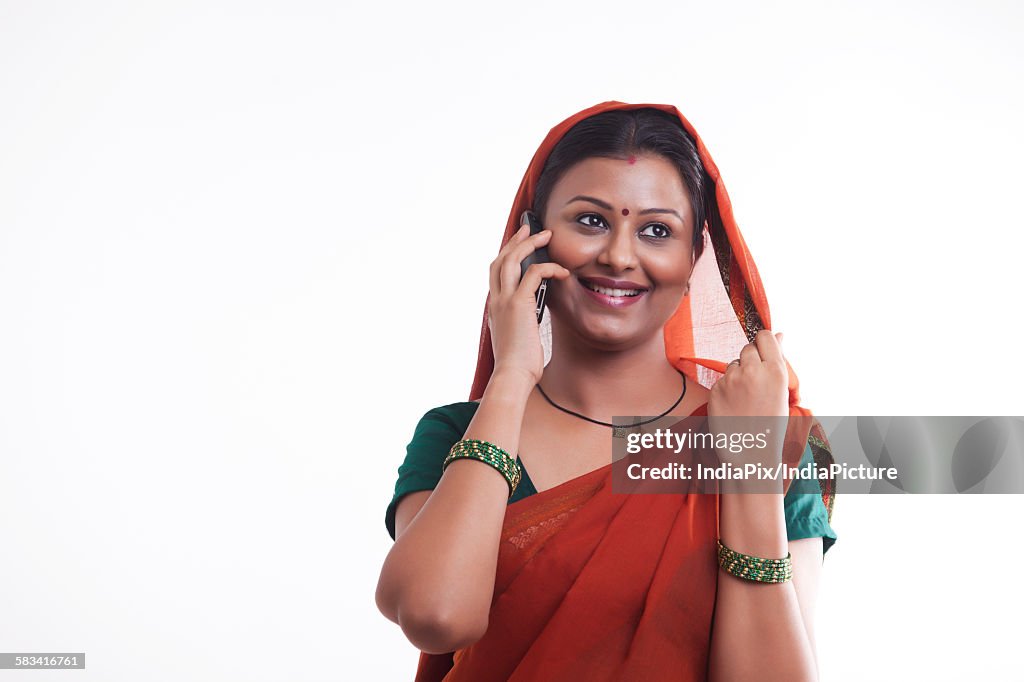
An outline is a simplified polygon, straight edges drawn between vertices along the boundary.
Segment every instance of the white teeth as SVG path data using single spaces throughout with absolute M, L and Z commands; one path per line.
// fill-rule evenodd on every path
M 617 297 L 626 297 L 635 296 L 643 292 L 642 290 L 628 289 L 615 289 L 598 286 L 588 282 L 582 282 L 586 287 L 597 292 L 608 296 Z

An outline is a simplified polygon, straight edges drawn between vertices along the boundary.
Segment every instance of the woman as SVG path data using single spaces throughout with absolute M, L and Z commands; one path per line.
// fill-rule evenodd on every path
M 673 106 L 610 102 L 581 111 L 552 129 L 533 158 L 517 194 L 498 256 L 493 262 L 471 400 L 430 410 L 416 427 L 385 522 L 396 541 L 384 564 L 376 594 L 378 606 L 422 652 L 416 680 L 651 680 L 818 679 L 812 622 L 822 555 L 837 538 L 829 525 L 833 495 L 829 481 L 798 480 L 770 494 L 613 495 L 608 455 L 612 415 L 791 416 L 776 456 L 789 463 L 832 460 L 823 431 L 798 402 L 798 383 L 771 331 L 768 304 L 756 269 L 736 224 L 718 170 L 692 125 Z M 538 328 L 534 295 L 543 278 L 549 280 L 545 325 Z M 532 265 L 520 279 L 520 261 L 545 245 L 552 262 Z M 533 236 L 519 222 L 524 210 L 532 208 L 547 230 Z M 550 319 L 550 361 L 542 342 Z M 738 565 L 754 571 L 739 578 Z

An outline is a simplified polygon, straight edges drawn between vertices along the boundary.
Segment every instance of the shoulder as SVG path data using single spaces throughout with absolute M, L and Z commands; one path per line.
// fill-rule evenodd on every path
M 415 430 L 418 437 L 430 433 L 455 434 L 460 435 L 464 432 L 478 407 L 478 403 L 461 401 L 433 407 L 426 411 L 420 419 Z
M 406 446 L 406 455 L 398 470 L 399 482 L 396 491 L 396 496 L 409 489 L 426 489 L 434 486 L 442 473 L 441 464 L 452 445 L 462 438 L 475 410 L 475 403 L 458 402 L 433 407 L 426 411 L 416 424 L 411 437 Z
M 788 539 L 793 540 L 806 538 L 821 537 L 823 541 L 823 552 L 827 552 L 837 540 L 837 535 L 832 526 L 819 483 L 813 479 L 798 478 L 792 481 L 784 498 L 784 505 Z M 802 469 L 810 464 L 813 460 L 811 448 L 807 445 L 798 466 Z

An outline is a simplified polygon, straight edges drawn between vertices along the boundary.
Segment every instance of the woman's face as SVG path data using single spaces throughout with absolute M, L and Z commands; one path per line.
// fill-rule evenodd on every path
M 554 186 L 541 221 L 553 233 L 547 248 L 551 259 L 572 272 L 566 280 L 551 280 L 547 303 L 559 325 L 567 325 L 591 345 L 608 350 L 620 350 L 642 343 L 661 330 L 681 302 L 692 267 L 693 213 L 681 175 L 673 163 L 658 155 L 643 155 L 628 159 L 590 158 L 572 166 Z

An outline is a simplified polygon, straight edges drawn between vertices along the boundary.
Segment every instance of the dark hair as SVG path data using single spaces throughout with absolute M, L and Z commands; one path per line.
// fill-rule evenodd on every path
M 713 191 L 713 184 L 703 168 L 694 141 L 683 127 L 678 117 L 667 112 L 650 108 L 606 111 L 579 121 L 557 143 L 548 157 L 536 185 L 533 209 L 543 220 L 551 192 L 556 183 L 573 165 L 592 157 L 625 159 L 631 155 L 653 153 L 664 157 L 677 167 L 686 187 L 695 218 L 693 229 L 693 247 L 695 256 L 699 258 L 703 249 L 703 227 L 709 202 L 706 192 Z

